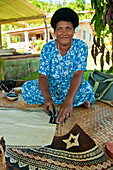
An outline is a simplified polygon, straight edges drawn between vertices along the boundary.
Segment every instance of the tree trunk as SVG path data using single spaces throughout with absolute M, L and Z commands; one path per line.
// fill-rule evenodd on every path
M 45 15 L 44 20 L 46 32 L 46 44 L 48 41 L 48 32 L 46 20 L 46 16 Z

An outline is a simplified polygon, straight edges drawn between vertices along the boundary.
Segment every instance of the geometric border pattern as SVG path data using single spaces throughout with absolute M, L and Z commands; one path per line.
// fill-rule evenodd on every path
M 14 147 L 8 148 L 6 150 L 5 155 L 8 167 L 12 167 L 11 166 L 21 169 L 25 170 L 23 169 L 35 170 L 40 168 L 47 169 L 53 169 L 64 170 L 68 168 L 73 169 L 81 169 L 86 170 L 86 166 L 87 168 L 87 170 L 89 169 L 93 169 L 93 170 L 97 169 L 99 170 L 108 168 L 112 166 L 110 161 L 106 159 L 108 158 L 107 157 L 96 145 L 95 147 L 89 150 L 90 151 L 81 152 L 75 153 L 77 152 L 68 152 L 66 151 L 53 149 L 48 147 L 30 148 L 31 149 L 23 148 L 18 148 Z

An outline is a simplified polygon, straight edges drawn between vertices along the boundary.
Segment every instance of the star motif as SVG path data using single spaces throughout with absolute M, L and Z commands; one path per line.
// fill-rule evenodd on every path
M 73 146 L 79 146 L 78 138 L 79 136 L 79 132 L 75 137 L 74 135 L 70 133 L 70 135 L 68 139 L 63 140 L 63 142 L 65 142 L 67 144 L 66 149 L 68 149 L 72 147 Z

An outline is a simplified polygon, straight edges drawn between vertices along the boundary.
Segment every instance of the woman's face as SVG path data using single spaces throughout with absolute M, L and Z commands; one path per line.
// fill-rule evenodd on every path
M 72 41 L 72 40 L 74 33 L 74 28 L 72 23 L 68 21 L 60 21 L 56 24 L 55 35 L 57 39 L 58 43 L 64 46 L 69 45 Z

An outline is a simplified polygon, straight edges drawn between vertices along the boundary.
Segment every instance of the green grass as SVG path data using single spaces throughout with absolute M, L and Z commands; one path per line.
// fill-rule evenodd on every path
M 34 73 L 32 73 L 21 78 L 21 80 L 33 80 L 38 79 L 38 71 Z
M 100 59 L 98 56 L 97 61 L 97 65 L 95 65 L 93 59 L 91 55 L 91 49 L 89 49 L 88 52 L 88 56 L 87 67 L 87 71 L 85 73 L 85 79 L 88 80 L 89 74 L 92 70 L 96 69 L 100 71 L 101 70 L 100 65 Z M 38 71 L 34 73 L 32 73 L 29 75 L 27 75 L 21 78 L 21 80 L 33 80 L 38 79 Z M 104 72 L 107 72 L 109 70 L 110 66 L 109 65 L 108 66 L 106 62 L 104 65 Z M 38 62 L 37 67 L 39 64 Z
M 33 80 L 38 79 L 38 72 L 34 72 L 36 73 L 32 73 L 29 75 L 27 75 L 21 78 L 21 80 Z M 89 74 L 92 70 L 87 70 L 85 73 L 85 77 L 83 77 L 87 80 L 88 80 Z

